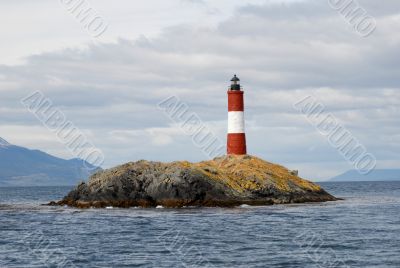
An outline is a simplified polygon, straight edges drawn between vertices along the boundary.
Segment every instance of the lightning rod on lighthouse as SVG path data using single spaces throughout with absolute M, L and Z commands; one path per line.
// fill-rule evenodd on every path
M 244 93 L 241 88 L 240 84 L 240 80 L 235 74 L 231 81 L 231 86 L 227 93 L 228 95 L 228 124 L 227 147 L 227 155 L 243 155 L 247 153 L 246 148 L 245 126 L 244 117 Z

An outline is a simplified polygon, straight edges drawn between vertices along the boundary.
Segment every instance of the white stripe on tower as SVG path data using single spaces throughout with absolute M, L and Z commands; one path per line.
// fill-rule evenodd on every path
M 244 114 L 244 112 L 242 111 L 231 111 L 229 112 L 228 113 L 228 133 L 245 133 Z

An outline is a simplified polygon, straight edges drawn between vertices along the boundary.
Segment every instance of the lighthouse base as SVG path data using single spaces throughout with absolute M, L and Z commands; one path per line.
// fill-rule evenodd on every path
M 246 140 L 245 133 L 229 133 L 227 137 L 227 154 L 230 155 L 244 155 L 247 153 L 246 144 Z

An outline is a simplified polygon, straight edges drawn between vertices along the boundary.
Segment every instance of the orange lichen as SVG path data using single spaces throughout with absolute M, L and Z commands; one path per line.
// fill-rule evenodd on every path
M 161 171 L 166 171 L 172 169 L 192 169 L 197 171 L 216 181 L 220 182 L 228 186 L 232 189 L 240 193 L 248 191 L 254 191 L 265 188 L 274 188 L 284 192 L 288 192 L 292 190 L 292 186 L 296 186 L 305 191 L 318 191 L 322 189 L 317 185 L 292 174 L 288 169 L 282 166 L 268 162 L 256 157 L 248 155 L 227 155 L 229 156 L 219 157 L 212 160 L 195 163 L 191 163 L 187 161 L 178 161 L 170 163 L 156 163 L 143 160 L 136 163 L 128 163 L 116 168 L 104 171 L 115 177 L 121 176 L 125 174 L 130 170 L 134 170 L 135 165 L 139 162 L 142 167 L 154 168 L 155 167 Z M 103 182 L 101 180 L 109 176 L 99 175 L 95 174 L 90 181 L 90 185 L 99 185 Z M 171 182 L 170 178 L 163 181 L 167 183 Z
M 195 167 L 199 169 L 208 176 L 213 179 L 224 183 L 228 185 L 233 189 L 239 192 L 243 192 L 249 190 L 258 190 L 264 186 L 269 185 L 281 191 L 290 191 L 291 188 L 289 184 L 296 185 L 304 190 L 317 191 L 321 189 L 318 185 L 302 179 L 297 176 L 292 174 L 289 170 L 282 166 L 268 162 L 253 156 L 245 155 L 236 156 L 230 155 L 223 157 L 217 158 L 213 160 L 192 164 Z
M 118 207 L 155 207 L 160 205 L 164 207 L 207 206 L 236 206 L 240 204 L 263 205 L 308 202 L 332 201 L 337 199 L 327 193 L 317 185 L 297 176 L 297 172 L 293 172 L 282 166 L 268 162 L 256 157 L 248 155 L 237 156 L 229 155 L 197 163 L 191 163 L 187 161 L 178 161 L 170 163 L 153 162 L 144 160 L 129 163 L 94 174 L 87 184 L 83 183 L 79 185 L 69 195 L 59 202 L 53 202 L 48 205 L 66 205 L 80 208 Z M 179 195 L 178 190 L 182 192 L 189 190 L 185 195 Z

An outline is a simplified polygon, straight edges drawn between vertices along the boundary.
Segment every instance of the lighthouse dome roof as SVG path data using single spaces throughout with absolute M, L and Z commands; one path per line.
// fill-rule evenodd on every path
M 233 82 L 237 82 L 241 80 L 236 76 L 236 73 L 233 78 L 230 80 Z

